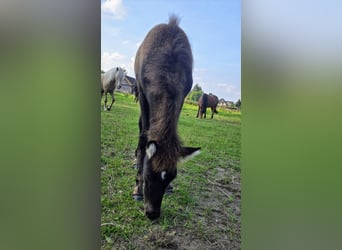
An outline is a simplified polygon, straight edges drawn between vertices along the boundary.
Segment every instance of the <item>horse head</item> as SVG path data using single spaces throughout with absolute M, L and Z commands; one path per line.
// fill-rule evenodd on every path
M 115 81 L 118 87 L 118 89 L 120 89 L 123 81 L 126 75 L 127 74 L 125 69 L 120 67 L 116 67 L 115 77 Z
M 143 165 L 143 173 L 144 185 L 143 190 L 144 194 L 145 212 L 146 216 L 151 220 L 159 219 L 163 196 L 166 189 L 172 180 L 176 177 L 177 173 L 177 162 L 184 161 L 189 159 L 199 154 L 200 152 L 200 148 L 185 147 L 181 147 L 177 159 L 165 157 L 167 148 L 166 149 L 163 145 L 159 145 L 155 142 L 150 142 L 146 149 L 146 153 Z

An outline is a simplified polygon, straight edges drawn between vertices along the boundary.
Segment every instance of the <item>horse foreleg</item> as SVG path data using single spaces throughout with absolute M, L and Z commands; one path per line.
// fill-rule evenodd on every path
M 140 116 L 139 121 L 139 140 L 138 145 L 136 150 L 137 166 L 136 184 L 133 190 L 133 191 L 132 195 L 135 200 L 139 201 L 143 199 L 143 163 L 145 155 L 145 149 L 147 141 L 146 137 L 143 132 L 142 125 L 142 119 Z
M 112 96 L 112 101 L 109 107 L 109 108 L 106 109 L 109 111 L 110 111 L 114 102 L 115 102 L 114 93 L 115 92 L 110 92 L 111 98 Z
M 108 110 L 107 109 L 107 92 L 105 92 L 104 95 L 105 95 L 104 106 L 104 111 Z
M 203 113 L 205 116 L 205 111 L 204 113 L 202 109 L 203 107 L 199 105 L 198 112 L 197 113 L 197 117 L 196 115 L 197 119 L 199 116 L 201 120 L 203 117 Z
M 134 200 L 139 201 L 143 200 L 143 177 L 142 168 L 144 167 L 137 163 L 137 165 L 138 171 L 136 177 L 136 184 L 133 190 L 132 196 Z
M 199 106 L 196 118 L 198 118 L 200 113 L 200 106 Z

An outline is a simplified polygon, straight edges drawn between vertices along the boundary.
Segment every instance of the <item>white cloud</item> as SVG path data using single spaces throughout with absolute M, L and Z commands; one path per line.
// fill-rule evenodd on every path
M 109 36 L 114 37 L 118 37 L 120 35 L 121 29 L 117 27 L 111 27 L 106 29 L 103 31 L 107 33 L 105 34 L 108 34 L 108 38 Z
M 135 56 L 130 58 L 130 63 L 131 61 L 130 66 L 131 68 L 128 69 L 132 72 L 133 76 L 134 74 L 134 70 Z
M 106 71 L 112 68 L 117 66 L 121 66 L 120 63 L 125 57 L 125 56 L 119 53 L 115 52 L 111 53 L 108 52 L 104 52 L 101 56 L 101 69 L 105 71 Z
M 105 0 L 101 5 L 101 10 L 105 13 L 107 13 L 114 17 L 116 19 L 123 19 L 126 15 L 127 11 L 122 2 L 122 0 Z
M 234 84 L 230 82 L 224 82 L 227 80 L 223 79 L 222 74 L 217 74 L 213 73 L 210 69 L 206 68 L 194 68 L 193 73 L 193 84 L 199 84 L 202 89 L 205 93 L 212 93 L 216 95 L 220 98 L 223 98 L 228 101 L 232 101 L 236 102 L 241 96 L 241 92 L 239 84 Z
M 195 84 L 200 84 L 201 87 L 206 81 L 206 75 L 208 71 L 208 69 L 206 68 L 194 68 L 193 71 L 193 80 L 194 84 L 197 83 Z
M 205 73 L 209 70 L 206 68 L 194 68 L 193 72 L 194 70 L 194 73 Z
M 117 66 L 122 67 L 124 68 L 129 76 L 135 77 L 134 70 L 134 63 L 135 57 L 130 57 L 130 58 L 126 55 L 121 54 L 117 52 L 110 53 L 108 52 L 104 52 L 101 56 L 101 69 L 105 71 Z
M 135 44 L 136 48 L 139 48 L 142 42 L 138 42 Z
M 132 42 L 129 40 L 124 40 L 124 42 L 123 40 L 121 44 L 124 45 L 128 45 Z
M 202 78 L 198 76 L 194 75 L 193 78 L 193 82 L 197 84 L 201 82 L 202 82 Z
M 240 97 L 241 99 L 241 92 L 240 87 L 239 89 L 236 85 L 225 83 L 219 83 L 215 85 L 217 86 L 217 88 L 223 92 L 224 92 L 224 96 L 230 96 L 228 97 L 232 100 L 226 100 L 229 101 L 237 101 Z

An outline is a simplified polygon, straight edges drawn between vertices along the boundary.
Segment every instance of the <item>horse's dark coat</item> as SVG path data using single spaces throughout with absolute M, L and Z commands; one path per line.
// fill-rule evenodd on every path
M 206 113 L 206 109 L 208 105 L 208 95 L 204 93 L 202 96 L 201 103 L 199 100 L 200 105 L 201 113 L 205 114 Z
M 208 95 L 204 93 L 199 99 L 198 102 L 198 106 L 197 119 L 198 117 L 202 118 L 202 117 L 206 118 L 206 111 L 207 107 L 210 107 L 212 111 L 211 119 L 213 119 L 213 117 L 214 113 L 218 113 L 218 111 L 216 109 L 219 101 L 217 96 L 215 95 L 210 94 Z
M 136 151 L 138 171 L 136 181 L 136 186 L 133 192 L 133 197 L 140 198 L 144 195 L 146 215 L 151 219 L 157 219 L 160 215 L 160 209 L 164 191 L 171 181 L 176 177 L 177 171 L 176 167 L 178 160 L 199 150 L 199 148 L 183 148 L 177 133 L 177 126 L 179 117 L 185 97 L 191 89 L 193 80 L 192 75 L 193 60 L 190 45 L 186 35 L 182 29 L 178 26 L 179 21 L 176 16 L 171 16 L 168 24 L 160 24 L 154 27 L 147 35 L 137 52 L 135 60 L 135 71 L 137 83 L 136 90 L 136 97 L 140 104 L 141 112 L 139 123 L 140 134 L 139 139 L 138 146 Z M 161 176 L 165 176 L 164 180 Z

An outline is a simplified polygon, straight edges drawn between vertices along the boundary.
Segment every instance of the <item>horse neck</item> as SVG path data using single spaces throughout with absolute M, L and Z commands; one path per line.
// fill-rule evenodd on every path
M 125 75 L 124 71 L 120 68 L 119 69 L 115 74 L 115 81 L 120 84 L 121 84 L 121 83 L 123 80 Z
M 165 138 L 172 140 L 177 144 L 178 143 L 177 126 L 181 108 L 182 104 L 181 100 L 176 101 L 173 103 L 168 103 L 167 99 L 164 99 L 161 103 L 150 110 L 150 117 L 149 140 L 155 141 L 163 143 L 165 140 Z

